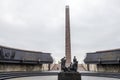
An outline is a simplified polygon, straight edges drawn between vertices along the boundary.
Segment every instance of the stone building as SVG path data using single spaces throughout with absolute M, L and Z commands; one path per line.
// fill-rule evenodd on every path
M 3 46 L 0 46 L 0 72 L 9 71 L 37 71 L 48 70 L 50 69 L 50 65 L 53 61 L 53 60 L 50 53 L 46 53 L 33 51 L 24 50 L 12 48 Z
M 107 72 L 120 72 L 120 49 L 115 49 L 113 50 L 99 51 L 91 53 L 87 53 L 86 58 L 85 57 L 84 61 L 87 65 L 87 69 L 91 71 Z

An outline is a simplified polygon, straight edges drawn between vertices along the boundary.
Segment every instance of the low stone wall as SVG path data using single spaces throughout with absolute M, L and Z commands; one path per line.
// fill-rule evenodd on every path
M 120 72 L 120 65 L 118 64 L 103 64 L 105 65 L 98 64 L 97 66 L 97 70 L 100 72 Z
M 89 71 L 98 72 L 120 72 L 120 65 L 118 64 L 89 64 Z
M 93 71 L 94 72 L 99 71 L 97 69 L 97 65 L 95 64 L 89 64 L 88 67 L 89 67 L 89 71 Z
M 40 70 L 44 71 L 48 71 L 49 69 L 48 65 L 49 67 L 49 64 L 42 64 L 42 69 Z
M 48 70 L 48 65 L 47 64 L 43 65 L 42 64 L 36 65 L 30 65 L 26 64 L 28 65 L 24 64 L 25 65 L 21 64 L 0 64 L 0 72 L 14 71 L 39 71 Z

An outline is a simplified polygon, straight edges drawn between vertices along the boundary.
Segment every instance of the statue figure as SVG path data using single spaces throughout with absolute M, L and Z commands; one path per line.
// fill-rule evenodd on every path
M 76 58 L 76 56 L 74 56 L 73 63 L 73 69 L 76 73 L 77 72 L 78 66 L 78 62 Z
M 64 71 L 65 71 L 66 66 L 65 68 L 66 58 L 65 57 L 61 59 L 61 70 Z
M 71 62 L 70 66 L 68 67 L 65 66 L 66 60 L 66 58 L 65 57 L 61 59 L 61 70 L 65 72 L 71 72 L 72 71 L 77 72 L 78 66 L 78 62 L 76 58 L 76 56 L 74 56 L 73 63 Z
M 72 61 L 69 67 L 69 72 L 72 71 L 73 67 Z

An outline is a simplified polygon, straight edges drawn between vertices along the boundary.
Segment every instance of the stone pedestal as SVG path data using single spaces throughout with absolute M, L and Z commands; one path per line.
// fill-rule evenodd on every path
M 81 74 L 78 72 L 62 72 L 58 73 L 58 80 L 81 80 Z

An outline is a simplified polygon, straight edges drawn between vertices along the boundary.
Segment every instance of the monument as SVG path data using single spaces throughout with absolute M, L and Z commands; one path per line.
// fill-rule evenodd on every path
M 66 31 L 65 36 L 65 56 L 67 57 L 62 58 L 61 61 L 61 71 L 62 72 L 58 73 L 58 80 L 81 80 L 81 75 L 78 71 L 77 73 L 78 66 L 78 62 L 75 56 L 74 55 L 73 64 L 71 61 L 71 48 L 70 33 L 70 23 L 69 10 L 69 6 L 66 6 L 65 11 L 65 15 L 66 13 L 65 18 L 66 16 L 65 25 L 65 33 Z
M 65 21 L 65 50 L 66 60 L 67 66 L 70 65 L 71 61 L 71 45 L 70 32 L 70 23 L 69 10 L 69 6 L 67 5 L 65 9 L 65 15 L 66 13 L 65 18 L 66 16 Z
M 66 58 L 65 57 L 61 59 L 61 71 L 62 72 L 58 73 L 58 80 L 81 80 L 81 75 L 78 71 L 77 73 L 78 66 L 78 62 L 75 56 L 74 55 L 73 63 L 71 63 L 67 68 L 65 64 L 66 64 Z

